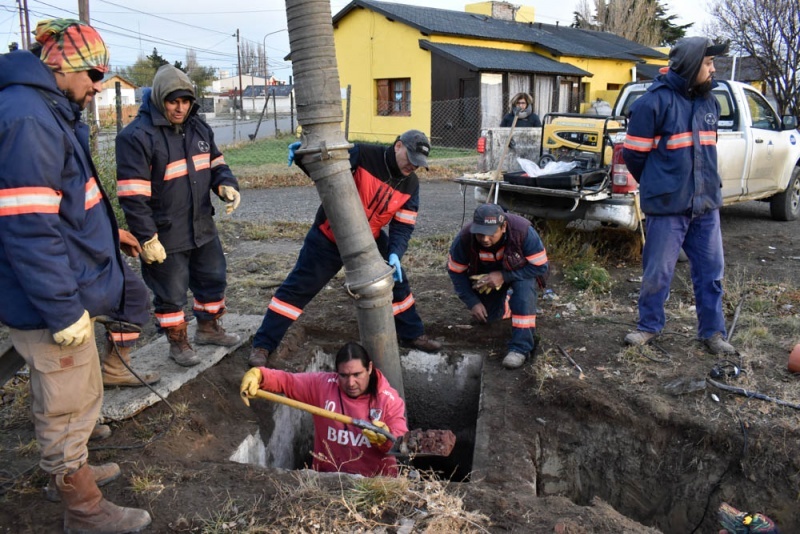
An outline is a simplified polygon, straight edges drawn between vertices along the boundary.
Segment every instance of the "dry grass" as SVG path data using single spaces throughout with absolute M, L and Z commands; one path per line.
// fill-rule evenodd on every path
M 2 398 L 2 407 L 0 407 L 0 423 L 3 430 L 9 430 L 25 426 L 30 424 L 30 391 L 28 378 L 18 376 L 8 381 L 0 390 L 0 398 Z
M 413 473 L 406 473 L 397 478 L 359 478 L 346 476 L 326 475 L 306 471 L 294 473 L 293 483 L 275 482 L 276 494 L 269 500 L 270 532 L 375 532 L 390 531 L 402 524 L 414 532 L 485 532 L 489 521 L 485 515 L 465 510 L 462 497 L 451 489 L 446 482 Z

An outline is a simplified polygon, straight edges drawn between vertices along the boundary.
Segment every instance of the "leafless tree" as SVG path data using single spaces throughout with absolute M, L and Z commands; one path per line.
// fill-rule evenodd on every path
M 676 25 L 677 15 L 666 14 L 666 7 L 661 4 L 660 0 L 579 0 L 574 20 L 573 27 L 583 28 L 612 33 L 646 46 L 665 46 L 673 44 L 685 35 L 686 30 L 694 24 Z
M 775 99 L 779 113 L 800 115 L 800 80 L 798 72 L 800 68 L 800 2 L 796 0 L 718 0 L 712 6 L 713 21 L 712 28 L 714 34 L 731 40 L 731 51 L 738 54 L 752 56 L 757 62 L 768 86 Z

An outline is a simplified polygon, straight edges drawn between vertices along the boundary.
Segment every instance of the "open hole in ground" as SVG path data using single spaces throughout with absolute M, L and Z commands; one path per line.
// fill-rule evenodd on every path
M 415 469 L 434 472 L 436 476 L 457 481 L 468 481 L 472 469 L 475 440 L 475 429 L 479 404 L 482 358 L 476 354 L 466 354 L 455 356 L 440 354 L 429 354 L 413 351 L 401 357 L 408 424 L 409 429 L 428 429 L 451 430 L 456 436 L 456 446 L 448 457 L 429 456 L 397 460 Z M 311 464 L 314 433 L 312 414 L 280 404 L 260 403 L 255 411 L 259 424 L 259 433 L 248 436 L 230 456 L 231 461 L 285 469 L 303 469 Z M 309 372 L 332 370 L 334 355 L 317 350 L 311 362 L 304 371 Z

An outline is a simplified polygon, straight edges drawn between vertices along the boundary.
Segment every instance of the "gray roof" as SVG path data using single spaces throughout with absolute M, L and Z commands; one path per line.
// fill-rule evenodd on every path
M 501 71 L 558 75 L 569 76 L 592 76 L 592 74 L 569 64 L 555 61 L 535 53 L 505 50 L 492 48 L 436 43 L 424 40 L 419 40 L 420 47 L 442 56 L 475 71 Z
M 539 46 L 557 55 L 593 58 L 604 58 L 637 61 L 643 58 L 667 58 L 664 54 L 653 49 L 611 34 L 556 25 L 507 21 L 472 13 L 367 0 L 354 0 L 333 17 L 334 25 L 354 9 L 363 8 L 373 10 L 394 21 L 398 21 L 417 29 L 425 35 L 450 35 L 497 41 L 524 43 Z

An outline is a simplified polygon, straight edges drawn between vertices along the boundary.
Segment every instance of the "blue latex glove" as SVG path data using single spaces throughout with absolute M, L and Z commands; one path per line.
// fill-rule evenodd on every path
M 401 262 L 399 258 L 395 252 L 389 255 L 388 261 L 389 265 L 395 268 L 393 275 L 393 279 L 398 282 L 403 282 Z
M 295 151 L 300 148 L 302 142 L 298 141 L 288 145 L 288 164 L 289 168 L 292 165 L 295 158 Z

